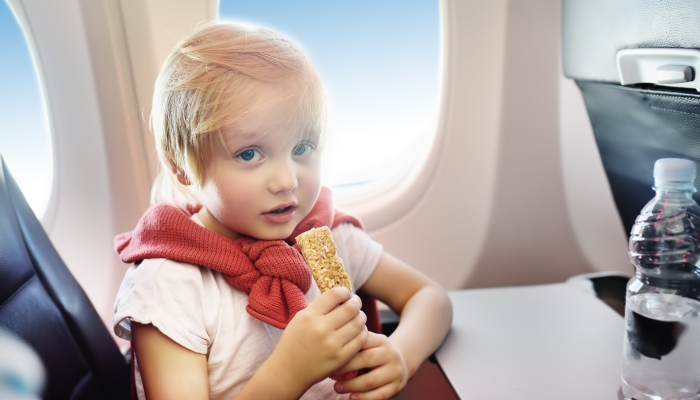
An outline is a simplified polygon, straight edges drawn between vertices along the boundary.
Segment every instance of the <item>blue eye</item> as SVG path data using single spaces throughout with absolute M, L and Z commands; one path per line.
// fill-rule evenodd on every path
M 260 160 L 262 156 L 259 151 L 258 151 L 254 149 L 246 149 L 238 154 L 236 157 L 237 158 L 242 161 L 247 162 L 251 162 L 258 161 Z
M 302 156 L 310 154 L 314 149 L 314 148 L 311 144 L 307 143 L 298 143 L 294 148 L 292 152 L 294 156 Z

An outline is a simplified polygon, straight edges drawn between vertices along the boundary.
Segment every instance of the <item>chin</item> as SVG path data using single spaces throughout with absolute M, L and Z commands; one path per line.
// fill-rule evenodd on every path
M 285 228 L 267 229 L 258 230 L 257 232 L 251 232 L 250 236 L 260 240 L 283 240 L 287 238 L 292 234 L 294 227 Z

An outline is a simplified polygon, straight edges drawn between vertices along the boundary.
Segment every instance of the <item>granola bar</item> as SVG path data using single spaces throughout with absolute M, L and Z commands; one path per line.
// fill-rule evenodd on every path
M 337 254 L 337 247 L 334 241 L 330 229 L 326 226 L 312 229 L 297 236 L 296 240 L 318 286 L 322 293 L 337 286 L 344 286 L 352 291 L 350 279 L 345 271 L 343 261 Z

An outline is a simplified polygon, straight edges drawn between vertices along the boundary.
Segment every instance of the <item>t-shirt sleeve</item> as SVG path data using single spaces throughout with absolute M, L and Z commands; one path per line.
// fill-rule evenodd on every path
M 342 259 L 353 286 L 355 290 L 361 288 L 374 271 L 383 252 L 383 246 L 375 241 L 364 231 L 349 223 L 344 223 L 335 227 L 332 231 L 333 237 L 338 249 L 338 255 Z
M 164 259 L 147 259 L 138 266 L 129 268 L 124 278 L 115 301 L 113 322 L 115 335 L 131 341 L 131 321 L 143 324 L 151 324 L 157 328 L 165 335 L 182 346 L 197 353 L 206 354 L 211 340 L 212 319 L 210 315 L 212 310 L 218 310 L 217 304 L 212 304 L 212 296 L 205 291 L 205 281 L 210 277 L 200 267 Z

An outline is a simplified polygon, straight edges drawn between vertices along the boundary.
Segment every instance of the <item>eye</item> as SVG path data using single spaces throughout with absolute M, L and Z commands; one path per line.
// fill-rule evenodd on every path
M 302 156 L 309 155 L 315 148 L 312 144 L 304 142 L 303 142 L 296 145 L 291 153 L 295 156 Z
M 247 149 L 242 151 L 236 155 L 236 158 L 244 162 L 252 162 L 259 161 L 262 157 L 261 153 L 257 150 L 253 149 Z

